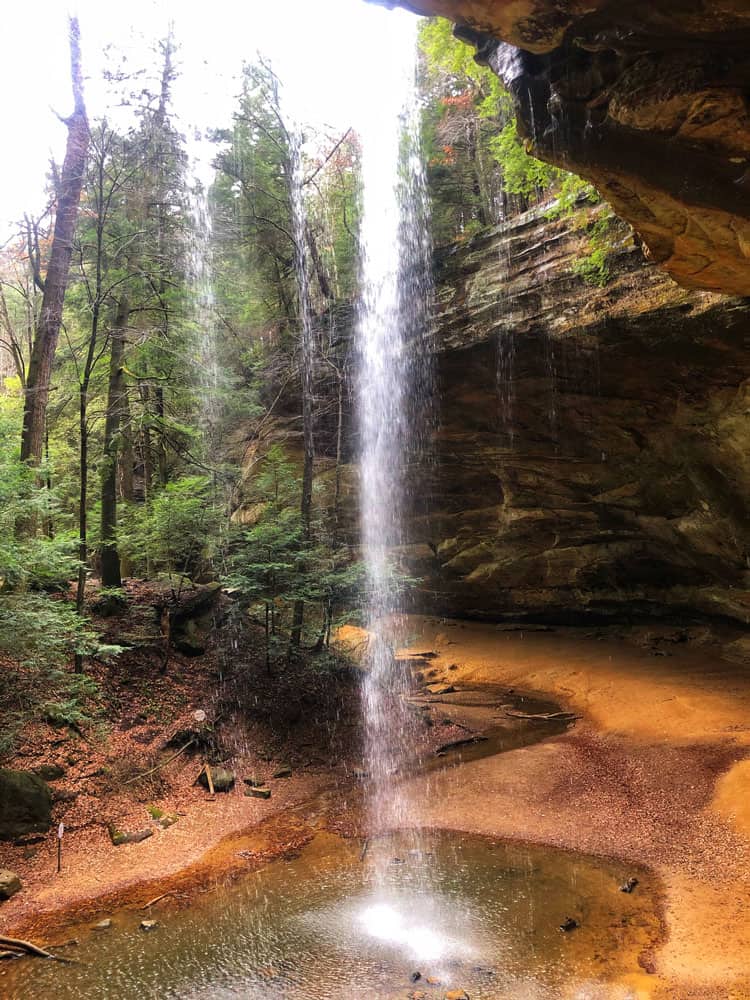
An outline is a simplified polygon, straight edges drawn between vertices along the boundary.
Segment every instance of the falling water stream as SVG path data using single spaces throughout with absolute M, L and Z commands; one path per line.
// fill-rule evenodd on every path
M 429 352 L 421 345 L 428 308 L 429 242 L 426 217 L 424 177 L 419 152 L 415 68 L 416 41 L 414 24 L 408 21 L 390 45 L 389 72 L 380 79 L 377 99 L 359 125 L 362 149 L 361 300 L 358 330 L 360 361 L 358 392 L 358 411 L 361 454 L 360 495 L 362 545 L 367 577 L 366 623 L 371 637 L 363 693 L 366 769 L 369 775 L 369 821 L 371 834 L 403 826 L 408 807 L 396 778 L 402 767 L 405 751 L 413 744 L 414 716 L 404 698 L 409 677 L 397 669 L 387 620 L 400 607 L 398 567 L 391 558 L 404 539 L 403 524 L 409 498 L 408 460 L 420 447 L 422 402 L 429 380 Z

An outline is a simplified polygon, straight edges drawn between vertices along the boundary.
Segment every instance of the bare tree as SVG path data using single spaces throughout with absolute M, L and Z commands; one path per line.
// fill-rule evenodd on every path
M 52 245 L 43 290 L 42 306 L 36 328 L 26 381 L 21 449 L 21 459 L 37 466 L 41 463 L 45 433 L 46 414 L 52 368 L 60 331 L 80 198 L 84 177 L 89 140 L 89 129 L 83 95 L 79 27 L 77 18 L 70 18 L 70 42 L 71 74 L 74 103 L 73 113 L 65 122 L 68 129 L 66 151 L 57 191 L 56 215 Z

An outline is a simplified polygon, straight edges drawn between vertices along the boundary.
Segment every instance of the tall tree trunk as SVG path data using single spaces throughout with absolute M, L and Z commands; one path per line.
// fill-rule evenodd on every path
M 87 519 L 88 509 L 88 395 L 98 336 L 100 302 L 98 298 L 93 302 L 92 321 L 89 343 L 79 388 L 79 443 L 80 453 L 79 502 L 79 537 L 78 556 L 79 562 L 76 599 L 76 610 L 79 615 L 83 614 L 85 595 L 85 587 L 88 565 Z M 83 659 L 81 654 L 75 653 L 75 673 L 83 672 Z
M 21 448 L 21 459 L 37 466 L 41 464 L 51 372 L 61 325 L 64 299 L 68 281 L 73 241 L 89 143 L 89 129 L 83 96 L 78 19 L 70 18 L 70 48 L 74 111 L 67 121 L 68 133 L 65 156 L 59 186 L 53 239 L 44 287 L 41 311 L 37 324 L 27 376 Z
M 309 543 L 312 534 L 311 527 L 314 457 L 312 381 L 310 373 L 303 372 L 302 383 L 304 462 L 303 460 L 303 470 L 301 505 L 302 531 L 304 543 Z M 296 648 L 300 646 L 304 614 L 304 600 L 298 600 L 294 602 L 291 636 L 291 645 Z
M 123 390 L 121 398 L 121 423 L 120 430 L 121 446 L 118 452 L 118 469 L 119 495 L 121 499 L 127 502 L 133 502 L 135 497 L 134 478 L 135 455 L 129 398 L 127 392 Z
M 119 303 L 111 336 L 111 344 L 108 395 L 104 435 L 104 456 L 101 493 L 101 581 L 103 587 L 120 587 L 122 583 L 120 559 L 116 540 L 117 522 L 117 481 L 120 428 L 123 422 L 123 400 L 126 394 L 123 361 L 126 329 L 130 312 L 127 298 L 123 296 Z
M 334 302 L 334 297 L 325 267 L 320 255 L 314 233 L 308 222 L 305 228 L 305 232 L 306 240 L 321 294 L 327 303 Z
M 148 501 L 151 497 L 153 481 L 153 468 L 152 445 L 150 427 L 150 388 L 147 382 L 139 382 L 139 392 L 143 407 L 143 415 L 141 423 L 140 446 L 142 457 L 144 485 L 144 502 Z
M 160 486 L 165 486 L 168 480 L 167 452 L 163 430 L 164 426 L 165 413 L 164 394 L 163 388 L 160 384 L 155 387 L 156 414 L 159 419 L 159 426 L 156 445 L 157 451 L 157 466 Z

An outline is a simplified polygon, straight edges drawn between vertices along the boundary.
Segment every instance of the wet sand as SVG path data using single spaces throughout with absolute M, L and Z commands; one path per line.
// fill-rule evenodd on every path
M 665 657 L 615 638 L 582 638 L 579 631 L 507 632 L 488 625 L 412 618 L 408 623 L 411 652 L 428 650 L 440 654 L 430 662 L 437 675 L 459 687 L 499 684 L 552 698 L 580 717 L 574 728 L 545 742 L 463 765 L 461 769 L 410 779 L 414 824 L 459 829 L 579 850 L 649 866 L 664 888 L 665 940 L 631 984 L 639 996 L 688 998 L 749 998 L 750 989 L 750 671 L 722 659 L 717 648 L 675 644 Z

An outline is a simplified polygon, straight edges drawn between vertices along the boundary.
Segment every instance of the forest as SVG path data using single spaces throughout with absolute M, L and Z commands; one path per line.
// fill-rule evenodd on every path
M 342 426 L 352 386 L 350 319 L 357 290 L 358 145 L 356 132 L 295 134 L 284 120 L 278 80 L 263 58 L 246 66 L 235 118 L 213 131 L 215 177 L 207 191 L 191 175 L 184 141 L 170 115 L 176 44 L 168 37 L 156 45 L 151 87 L 125 75 L 116 85 L 134 106 L 133 123 L 123 132 L 106 120 L 87 122 L 77 50 L 72 54 L 76 110 L 70 121 L 66 160 L 50 178 L 48 209 L 39 217 L 26 216 L 2 254 L 2 474 L 2 589 L 0 593 L 0 644 L 5 662 L 3 747 L 9 750 L 17 727 L 40 713 L 76 723 L 95 710 L 95 687 L 84 679 L 88 663 L 118 656 L 117 644 L 105 641 L 91 620 L 90 608 L 127 602 L 127 579 L 163 583 L 168 602 L 196 583 L 220 582 L 242 596 L 252 620 L 264 628 L 267 665 L 328 648 L 332 628 L 357 620 L 362 577 L 355 538 L 342 521 Z M 421 112 L 435 245 L 463 240 L 537 203 L 550 204 L 552 213 L 573 212 L 577 200 L 598 197 L 585 182 L 527 156 L 499 78 L 474 62 L 471 49 L 452 37 L 449 23 L 435 18 L 420 27 Z M 302 328 L 296 260 L 301 253 L 309 272 L 309 296 L 315 329 L 312 383 L 302 378 Z M 294 231 L 291 181 L 295 156 L 300 156 L 307 219 L 301 248 Z M 591 250 L 579 262 L 593 280 L 605 280 L 606 252 L 599 221 Z M 314 452 L 301 447 L 298 406 L 305 396 Z M 80 169 L 82 184 L 78 197 L 69 179 Z
M 21 12 L 0 42 L 0 78 L 25 77 L 23 136 L 8 151 L 0 200 L 16 213 L 0 241 L 0 996 L 9 1000 L 271 999 L 276 1000 L 737 1000 L 750 995 L 750 728 L 749 460 L 750 18 L 743 3 L 560 4 L 550 0 L 293 0 L 196 10 L 172 0 L 133 0 L 132 10 L 84 1 L 66 21 L 44 0 L 42 14 Z M 33 163 L 49 138 L 49 162 Z

